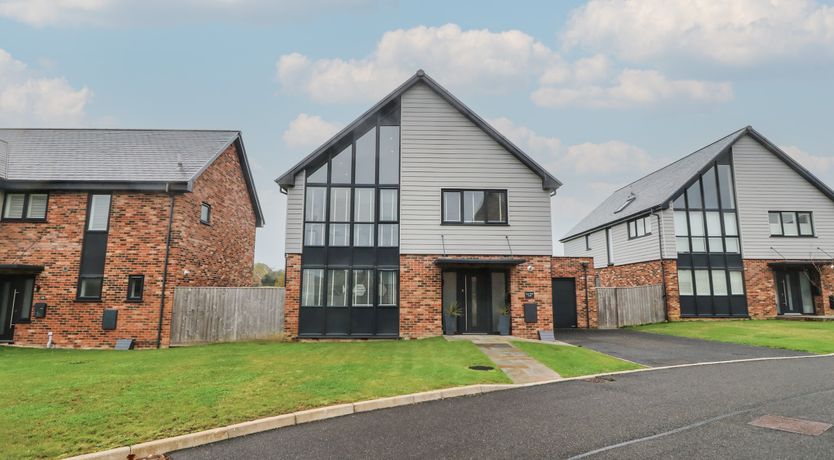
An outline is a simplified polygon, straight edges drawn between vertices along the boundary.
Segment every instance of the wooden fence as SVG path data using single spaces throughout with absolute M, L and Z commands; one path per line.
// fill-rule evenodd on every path
M 598 310 L 598 322 L 600 328 L 615 328 L 634 325 L 662 322 L 666 320 L 662 285 L 648 285 L 639 287 L 621 288 L 597 288 Z
M 175 291 L 171 327 L 171 345 L 181 345 L 199 343 L 225 342 L 273 337 L 283 332 L 284 318 L 284 288 L 261 288 L 177 287 Z

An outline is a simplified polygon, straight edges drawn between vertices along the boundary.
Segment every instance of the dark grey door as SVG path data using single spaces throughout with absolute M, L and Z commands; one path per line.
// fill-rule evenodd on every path
M 780 314 L 814 314 L 813 298 L 809 275 L 804 270 L 774 271 L 777 290 L 778 309 Z
M 491 285 L 490 272 L 482 270 L 469 271 L 461 272 L 462 297 L 463 315 L 460 319 L 464 326 L 461 330 L 465 333 L 481 333 L 483 334 L 492 332 L 492 321 L 490 297 Z
M 552 294 L 553 298 L 552 300 L 554 323 L 554 328 L 573 328 L 577 327 L 577 308 L 575 278 L 553 278 Z
M 19 322 L 28 322 L 30 317 L 34 280 L 30 277 L 4 277 L 0 279 L 0 341 L 9 341 L 13 340 L 14 334 L 14 325 Z

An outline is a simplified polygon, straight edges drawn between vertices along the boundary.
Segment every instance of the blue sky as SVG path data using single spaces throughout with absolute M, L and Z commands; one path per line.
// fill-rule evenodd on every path
M 310 0 L 303 2 L 249 0 L 0 0 L 0 125 L 14 127 L 96 127 L 242 129 L 268 224 L 258 232 L 256 260 L 282 267 L 285 200 L 272 180 L 421 67 L 566 183 L 553 200 L 554 238 L 562 235 L 611 191 L 748 123 L 791 154 L 829 184 L 834 183 L 834 58 L 834 7 L 828 2 L 806 0 L 762 1 L 705 1 L 665 0 L 566 2 L 462 2 L 358 0 Z

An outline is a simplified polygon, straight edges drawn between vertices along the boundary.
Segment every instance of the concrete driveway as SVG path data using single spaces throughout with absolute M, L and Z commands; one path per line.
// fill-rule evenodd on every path
M 457 398 L 346 416 L 247 436 L 170 454 L 171 460 L 294 458 L 327 459 L 380 458 L 416 459 L 431 458 L 491 459 L 548 458 L 694 458 L 705 459 L 830 458 L 834 445 L 834 430 L 830 429 L 815 437 L 754 426 L 748 423 L 765 415 L 782 416 L 829 424 L 834 423 L 834 357 L 807 358 L 696 366 L 617 375 L 610 379 L 577 380 L 485 394 L 480 396 Z
M 594 350 L 651 367 L 769 357 L 801 356 L 810 354 L 794 351 L 741 345 L 641 332 L 625 329 L 607 330 L 559 329 L 555 335 L 555 339 Z

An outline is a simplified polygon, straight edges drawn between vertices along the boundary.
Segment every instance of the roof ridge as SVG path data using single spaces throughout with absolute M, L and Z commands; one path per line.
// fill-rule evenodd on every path
M 0 127 L 0 131 L 78 131 L 122 131 L 145 132 L 234 132 L 241 133 L 242 131 L 238 129 L 197 129 L 175 128 L 45 128 L 41 127 L 33 128 L 20 128 Z
M 753 128 L 749 125 L 724 136 L 717 140 L 697 149 L 694 151 L 678 159 L 641 177 L 615 190 L 612 194 L 627 188 L 628 187 L 668 168 L 720 142 L 743 131 L 746 131 Z

